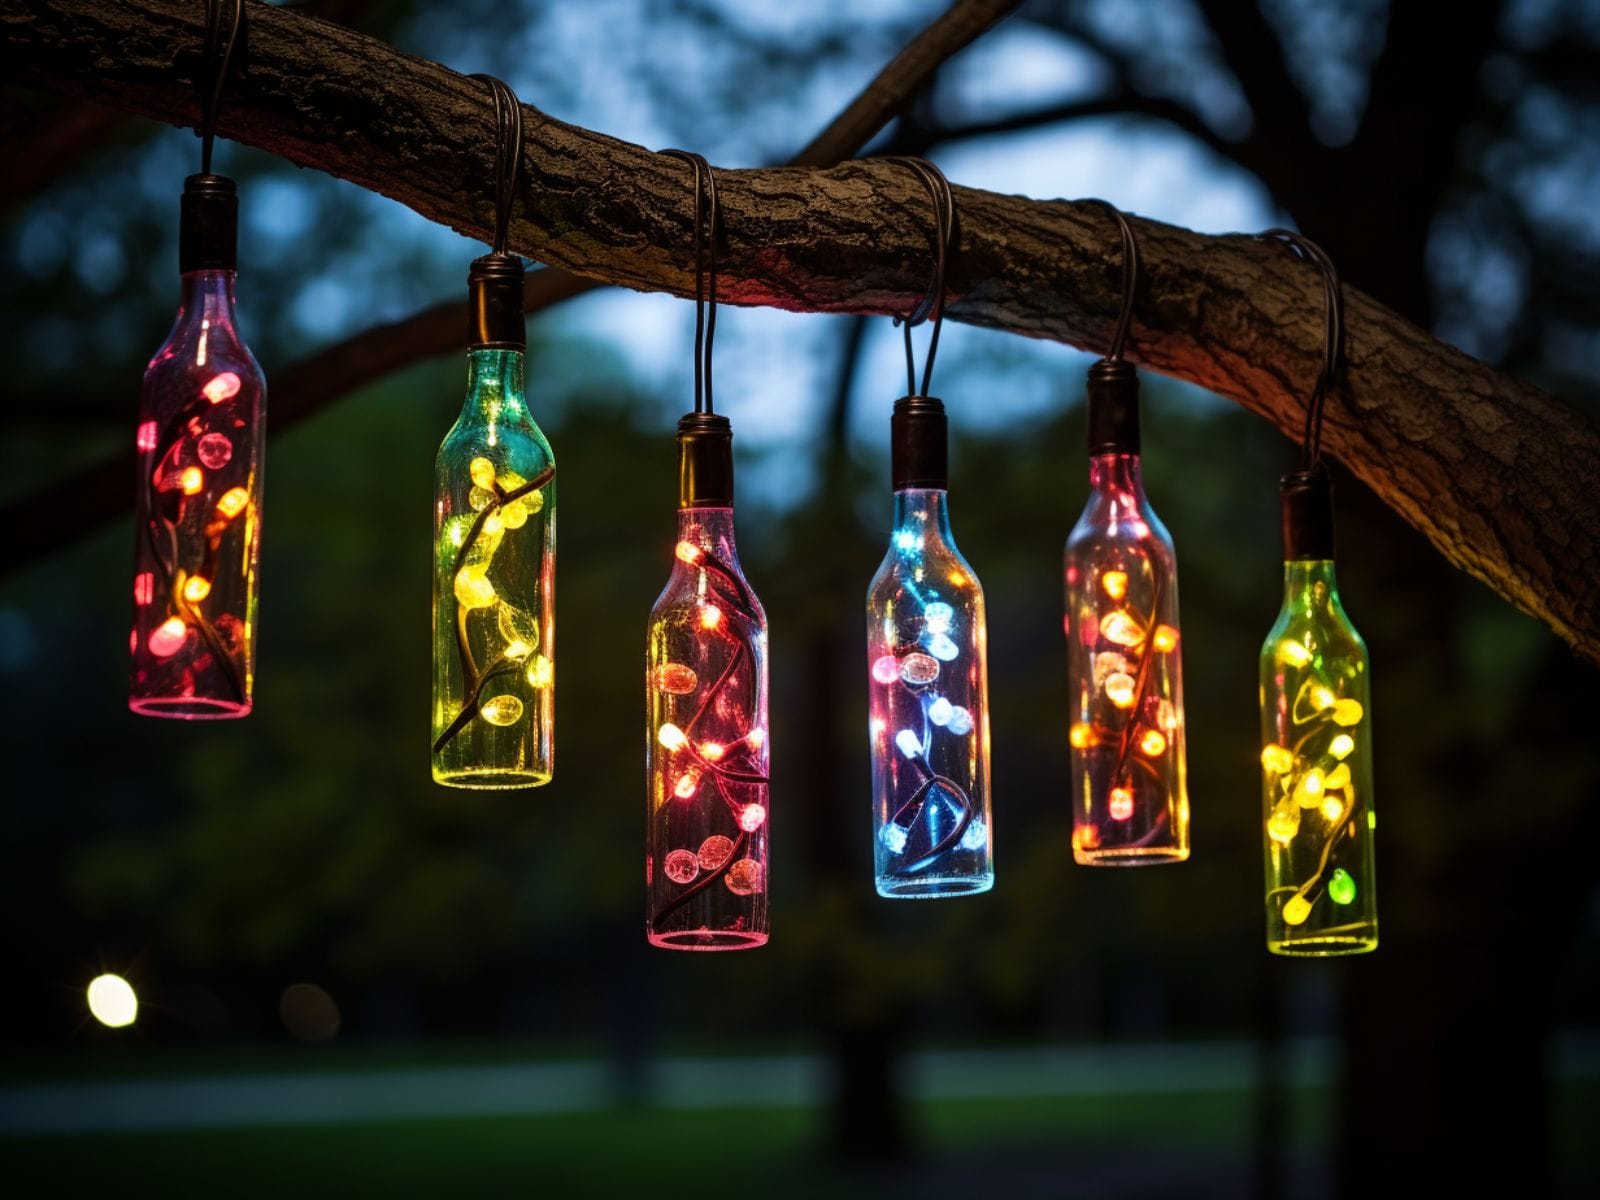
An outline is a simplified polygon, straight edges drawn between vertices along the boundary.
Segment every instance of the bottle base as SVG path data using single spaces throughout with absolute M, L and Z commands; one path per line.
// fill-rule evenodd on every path
M 696 930 L 677 931 L 665 933 L 647 932 L 649 943 L 658 948 L 683 951 L 733 951 L 757 948 L 766 944 L 769 935 L 764 932 L 714 931 L 703 928 Z
M 142 716 L 182 720 L 213 720 L 236 719 L 249 715 L 253 707 L 253 701 L 238 701 L 188 696 L 130 697 L 129 711 Z
M 875 882 L 877 894 L 882 898 L 908 900 L 929 900 L 979 894 L 991 890 L 995 881 L 992 872 L 979 875 L 940 876 L 878 876 Z
M 1189 859 L 1189 848 L 1132 846 L 1130 847 L 1090 850 L 1074 849 L 1074 859 L 1079 865 L 1109 867 L 1126 867 L 1180 863 Z
M 534 788 L 548 784 L 552 778 L 552 773 L 523 770 L 510 770 L 487 768 L 443 771 L 435 766 L 432 779 L 438 784 L 449 787 L 473 790 L 509 790 Z
M 1323 957 L 1348 956 L 1373 952 L 1378 948 L 1378 937 L 1374 934 L 1364 935 L 1332 934 L 1312 936 L 1290 940 L 1268 940 L 1268 949 L 1272 954 L 1289 957 Z

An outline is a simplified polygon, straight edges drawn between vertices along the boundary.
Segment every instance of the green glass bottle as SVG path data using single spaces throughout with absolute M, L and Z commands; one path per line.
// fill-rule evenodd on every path
M 442 443 L 436 462 L 434 546 L 432 774 L 437 783 L 466 788 L 528 788 L 550 782 L 553 769 L 555 466 L 552 450 L 529 412 L 524 395 L 524 342 L 520 261 L 506 255 L 489 255 L 474 262 L 471 278 L 473 322 L 467 394 L 460 416 Z
M 1370 674 L 1366 647 L 1343 608 L 1337 588 L 1332 543 L 1331 495 L 1326 475 L 1319 470 L 1293 473 L 1284 479 L 1285 591 L 1283 607 L 1262 648 L 1260 666 L 1267 930 L 1268 950 L 1282 955 L 1329 956 L 1369 952 L 1379 944 L 1375 893 Z

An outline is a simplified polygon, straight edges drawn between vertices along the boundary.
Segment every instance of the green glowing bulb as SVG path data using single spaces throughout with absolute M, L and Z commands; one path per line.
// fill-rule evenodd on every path
M 1337 868 L 1332 872 L 1327 889 L 1329 897 L 1336 903 L 1342 905 L 1348 905 L 1355 900 L 1357 893 L 1357 887 L 1354 879 L 1344 868 Z

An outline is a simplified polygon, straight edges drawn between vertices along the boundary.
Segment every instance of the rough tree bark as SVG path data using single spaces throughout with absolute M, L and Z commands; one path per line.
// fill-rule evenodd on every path
M 1592 662 L 1600 658 L 1600 437 L 1581 417 L 1556 401 L 1444 345 L 1359 292 L 1348 291 L 1348 387 L 1329 404 L 1325 447 L 1453 561 L 1550 626 Z M 391 196 L 429 218 L 481 240 L 489 226 L 493 143 L 483 85 L 348 30 L 261 4 L 249 5 L 249 53 L 221 114 L 220 133 Z M 926 197 L 909 173 L 867 161 L 827 169 L 765 169 L 720 172 L 727 245 L 721 257 L 721 294 L 731 302 L 819 312 L 902 313 L 924 287 L 929 238 Z M 1141 219 L 1135 223 L 1147 269 L 1134 324 L 1134 355 L 1142 364 L 1229 396 L 1293 435 L 1321 353 L 1318 280 L 1278 249 L 1241 236 L 1211 237 Z M 512 226 L 512 249 L 593 279 L 682 295 L 692 292 L 690 211 L 682 163 L 529 110 L 522 214 Z M 1095 208 L 956 188 L 962 231 L 950 271 L 950 318 L 1093 348 L 1101 345 L 1117 303 L 1118 253 L 1111 223 Z M 0 66 L 11 79 L 66 91 L 171 123 L 192 126 L 201 31 L 198 6 L 174 0 L 105 5 L 89 0 L 0 0 Z

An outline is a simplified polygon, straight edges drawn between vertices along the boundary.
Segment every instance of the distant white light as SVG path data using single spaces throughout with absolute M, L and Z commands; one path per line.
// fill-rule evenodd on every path
M 102 1024 L 111 1028 L 122 1028 L 133 1024 L 138 1015 L 138 999 L 132 986 L 120 976 L 108 973 L 98 976 L 89 983 L 86 993 L 88 1006 L 93 1017 Z

